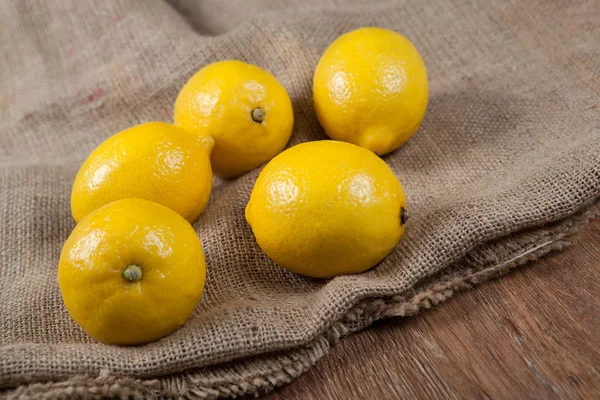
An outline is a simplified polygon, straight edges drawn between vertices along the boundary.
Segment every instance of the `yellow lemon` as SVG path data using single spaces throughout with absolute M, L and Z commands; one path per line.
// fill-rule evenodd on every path
M 74 320 L 93 338 L 103 343 L 125 345 L 146 343 L 156 340 L 173 332 L 184 324 L 195 308 L 202 294 L 206 273 L 206 268 L 201 244 L 192 227 L 184 218 L 168 208 L 156 203 L 141 199 L 125 199 L 108 204 L 89 214 L 78 224 L 64 245 L 60 257 L 58 269 L 58 282 L 66 308 Z
M 207 65 L 190 78 L 181 90 L 176 100 L 174 110 L 174 119 L 175 125 L 200 136 L 212 136 L 215 140 L 215 146 L 212 152 L 211 161 L 214 172 L 222 177 L 235 177 L 257 167 L 266 162 L 283 150 L 291 135 L 293 126 L 293 113 L 291 101 L 285 89 L 273 75 L 257 66 L 234 60 L 228 60 Z
M 251 227 L 261 249 L 278 264 L 292 271 L 312 277 L 330 277 L 342 274 L 358 273 L 374 266 L 393 250 L 404 231 L 406 198 L 402 186 L 388 165 L 370 151 L 352 144 L 335 141 L 317 141 L 297 145 L 283 152 L 268 163 L 258 177 L 245 211 L 246 219 Z
M 343 35 L 336 39 L 324 53 L 316 68 L 313 81 L 313 99 L 318 118 L 328 136 L 336 140 L 341 140 L 362 146 L 380 155 L 393 151 L 407 141 L 418 129 L 424 116 L 428 101 L 428 79 L 425 65 L 418 51 L 409 40 L 396 32 L 379 28 L 362 28 Z
M 210 152 L 215 140 L 209 137 L 197 137 L 168 124 L 160 122 L 149 122 L 129 128 L 110 137 L 93 151 L 82 165 L 75 179 L 71 199 L 72 215 L 77 222 L 92 211 L 112 201 L 131 197 L 142 198 L 162 204 L 177 212 L 190 222 L 195 221 L 204 209 L 208 201 L 212 186 L 212 172 L 210 164 Z

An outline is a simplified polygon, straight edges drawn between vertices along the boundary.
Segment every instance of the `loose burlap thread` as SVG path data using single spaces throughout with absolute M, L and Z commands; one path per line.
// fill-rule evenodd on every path
M 128 0 L 105 2 L 12 0 L 0 2 L 0 86 L 0 379 L 1 395 L 10 398 L 100 397 L 105 396 L 211 398 L 263 392 L 292 380 L 328 353 L 331 343 L 384 317 L 410 315 L 445 300 L 454 293 L 564 246 L 596 211 L 600 192 L 600 42 L 600 10 L 590 1 L 523 2 L 427 1 L 344 1 Z M 173 101 L 184 82 L 203 65 L 220 59 L 240 59 L 269 69 L 287 89 L 293 101 L 296 122 L 290 146 L 309 140 L 325 139 L 311 104 L 311 79 L 317 60 L 329 43 L 342 33 L 365 25 L 388 27 L 406 35 L 422 53 L 430 74 L 430 104 L 422 128 L 406 145 L 384 158 L 405 186 L 411 218 L 400 244 L 381 264 L 366 273 L 327 280 L 308 279 L 279 268 L 260 251 L 244 218 L 244 208 L 259 169 L 231 181 L 216 180 L 209 207 L 194 226 L 204 246 L 208 270 L 206 293 L 189 322 L 174 334 L 155 343 L 136 347 L 107 346 L 92 341 L 70 318 L 62 303 L 55 272 L 62 244 L 74 226 L 69 209 L 70 190 L 76 171 L 89 152 L 108 136 L 137 123 L 152 120 L 171 121 Z

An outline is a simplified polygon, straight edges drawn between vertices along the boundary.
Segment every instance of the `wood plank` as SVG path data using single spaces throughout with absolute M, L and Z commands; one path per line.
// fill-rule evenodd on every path
M 336 345 L 327 357 L 291 384 L 278 389 L 267 396 L 268 400 L 313 399 L 329 399 L 490 398 L 598 398 L 600 391 L 600 263 L 600 219 L 595 219 L 573 242 L 573 246 L 515 271 L 504 277 L 459 294 L 436 308 L 409 318 L 397 318 L 379 322 L 369 329 L 346 338 Z

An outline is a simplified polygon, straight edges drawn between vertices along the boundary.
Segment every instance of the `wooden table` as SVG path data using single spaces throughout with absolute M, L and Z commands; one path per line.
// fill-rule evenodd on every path
M 391 319 L 379 322 L 369 329 L 345 338 L 335 345 L 330 354 L 298 379 L 268 395 L 268 400 L 319 399 L 355 399 L 472 398 L 476 399 L 537 398 L 541 399 L 564 398 L 600 398 L 600 219 L 596 219 L 574 240 L 571 247 L 518 269 L 502 278 L 461 293 L 439 306 L 413 317 Z

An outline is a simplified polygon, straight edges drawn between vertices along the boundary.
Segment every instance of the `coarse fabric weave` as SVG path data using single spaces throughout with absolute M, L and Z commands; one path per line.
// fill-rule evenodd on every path
M 452 293 L 563 246 L 591 215 L 600 196 L 600 12 L 597 1 L 449 1 L 139 0 L 81 1 L 4 0 L 0 2 L 0 348 L 0 396 L 34 398 L 111 396 L 205 398 L 263 392 L 292 380 L 326 354 L 334 341 L 383 317 L 413 314 L 448 298 Z M 408 36 L 422 54 L 430 75 L 430 102 L 422 128 L 400 149 L 384 157 L 406 188 L 410 216 L 404 236 L 393 253 L 368 273 L 325 280 L 305 278 L 278 267 L 259 249 L 243 213 L 259 169 L 231 181 L 216 180 L 210 203 L 195 227 L 205 250 L 208 272 L 205 294 L 190 321 L 174 334 L 154 343 L 136 347 L 106 346 L 93 341 L 72 321 L 62 303 L 57 281 L 57 264 L 61 248 L 74 226 L 69 203 L 73 179 L 84 158 L 107 137 L 134 124 L 152 120 L 172 121 L 172 107 L 179 89 L 195 71 L 214 60 L 239 59 L 269 69 L 289 91 L 294 106 L 295 126 L 290 145 L 326 138 L 317 121 L 311 98 L 312 73 L 321 54 L 338 35 L 362 26 L 381 26 Z

